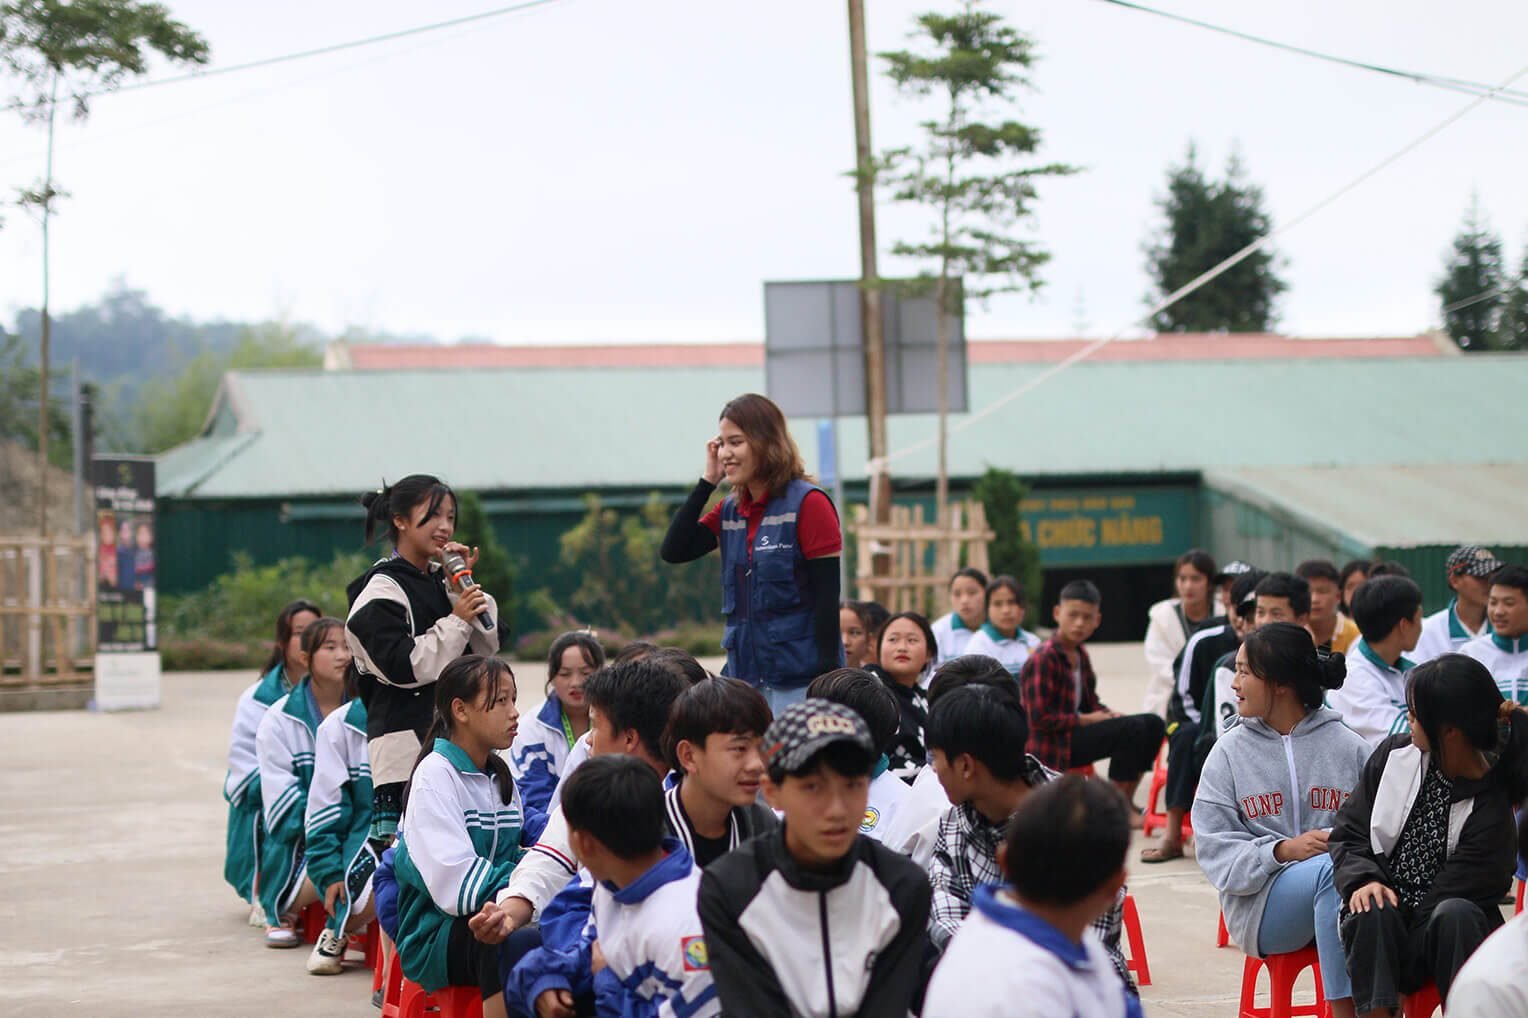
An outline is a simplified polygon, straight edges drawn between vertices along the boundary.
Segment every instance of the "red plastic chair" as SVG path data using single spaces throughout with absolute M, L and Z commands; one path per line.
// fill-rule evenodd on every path
M 403 976 L 399 956 L 395 946 L 389 939 L 383 938 L 381 946 L 381 963 L 383 971 L 381 985 L 384 991 L 381 1013 L 382 1018 L 399 1018 L 400 1014 Z
M 306 906 L 299 915 L 299 925 L 304 942 L 310 944 L 316 943 L 329 918 L 325 910 L 322 902 L 313 902 Z
M 1516 887 L 1514 915 L 1522 913 L 1524 909 L 1525 881 L 1520 879 L 1516 881 Z
M 1216 947 L 1221 949 L 1229 945 L 1229 934 L 1225 922 L 1223 912 L 1219 912 L 1218 927 L 1216 938 Z
M 1294 953 L 1270 955 L 1263 960 L 1248 955 L 1245 962 L 1239 1014 L 1239 1018 L 1295 1018 L 1300 1015 L 1309 1018 L 1330 1018 L 1330 1008 L 1325 1000 L 1316 948 L 1312 945 Z M 1295 1005 L 1292 1000 L 1294 984 L 1306 968 L 1314 970 L 1315 998 L 1313 1003 Z M 1269 1007 L 1259 1007 L 1255 1003 L 1259 969 L 1267 968 L 1269 979 Z
M 379 922 L 373 921 L 365 930 L 363 942 L 363 963 L 373 971 L 372 993 L 374 993 L 383 986 L 385 971 L 385 954 L 382 945 L 382 935 Z
M 1086 779 L 1098 779 L 1099 777 L 1094 763 L 1090 763 L 1077 767 L 1068 768 L 1065 773 L 1078 775 Z
M 1158 805 L 1165 793 L 1167 771 L 1164 748 L 1157 756 L 1149 786 L 1146 808 L 1143 817 L 1142 831 L 1144 836 L 1149 836 L 1158 828 L 1165 829 L 1167 822 L 1165 810 L 1158 811 Z M 1186 811 L 1181 826 L 1181 835 L 1184 840 L 1191 838 L 1193 833 L 1190 816 Z
M 1151 985 L 1151 976 L 1138 911 L 1133 895 L 1127 894 L 1123 904 L 1123 927 L 1129 949 L 1126 966 L 1135 976 L 1139 986 L 1146 987 Z
M 482 1018 L 482 1002 L 481 991 L 476 987 L 449 986 L 429 994 L 418 984 L 405 979 L 403 983 L 402 998 L 399 1010 L 399 1018 L 425 1018 L 429 1015 L 437 1015 L 441 1018 Z
M 1402 1004 L 1402 1011 L 1404 1018 L 1429 1018 L 1443 1006 L 1435 984 L 1429 983 L 1415 993 L 1404 996 Z

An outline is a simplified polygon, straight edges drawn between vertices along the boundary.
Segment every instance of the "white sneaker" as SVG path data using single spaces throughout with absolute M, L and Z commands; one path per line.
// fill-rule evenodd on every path
M 301 939 L 295 929 L 295 923 L 291 917 L 284 917 L 280 925 L 270 925 L 266 926 L 265 945 L 270 948 L 285 949 L 295 948 L 301 943 Z
M 339 974 L 343 968 L 343 962 L 349 938 L 337 935 L 326 927 L 321 933 L 307 962 L 307 970 L 310 974 L 321 975 Z
M 259 904 L 253 904 L 248 919 L 249 926 L 256 928 L 262 928 L 266 926 L 265 916 L 263 910 Z

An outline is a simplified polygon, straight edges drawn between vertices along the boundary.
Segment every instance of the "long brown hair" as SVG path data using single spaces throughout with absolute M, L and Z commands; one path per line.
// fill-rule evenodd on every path
M 783 413 L 775 403 L 763 395 L 747 393 L 730 400 L 722 409 L 719 418 L 729 420 L 743 432 L 759 461 L 756 473 L 771 494 L 781 493 L 789 482 L 798 478 L 810 480 L 800 451 L 789 431 Z

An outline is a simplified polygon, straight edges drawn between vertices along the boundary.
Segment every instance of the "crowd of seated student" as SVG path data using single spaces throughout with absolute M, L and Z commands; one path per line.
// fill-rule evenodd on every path
M 320 899 L 331 917 L 308 968 L 321 975 L 342 968 L 346 938 L 375 916 L 397 946 L 403 974 L 430 992 L 453 984 L 478 988 L 486 1015 L 733 1014 L 739 1015 L 1140 1013 L 1120 947 L 1124 870 L 1137 786 L 1165 740 L 1158 714 L 1118 715 L 1101 703 L 1086 645 L 1102 618 L 1098 589 L 1084 580 L 1061 590 L 1051 638 L 1026 646 L 1021 666 L 985 654 L 945 654 L 938 641 L 971 628 L 958 600 L 941 627 L 912 612 L 849 611 L 856 623 L 875 617 L 859 666 L 823 673 L 778 717 L 749 683 L 710 675 L 686 653 L 642 645 L 608 663 L 589 634 L 565 634 L 548 657 L 548 702 L 532 728 L 517 714 L 515 677 L 499 659 L 467 654 L 445 666 L 433 685 L 433 722 L 403 793 L 396 843 L 383 852 L 369 833 L 364 707 L 350 697 L 342 622 L 290 612 L 282 636 L 300 645 L 272 674 L 302 674 L 257 722 L 258 780 L 231 775 L 230 861 L 244 841 L 243 795 L 261 789 L 259 871 L 235 889 L 258 895 L 274 947 L 289 937 L 293 909 Z M 1528 788 L 1528 715 L 1513 709 L 1528 680 L 1517 656 L 1528 625 L 1528 571 L 1495 564 L 1476 636 L 1418 669 L 1405 656 L 1424 632 L 1420 590 L 1390 564 L 1370 565 L 1347 599 L 1358 634 L 1346 657 L 1333 649 L 1346 626 L 1324 618 L 1344 579 L 1329 563 L 1304 563 L 1293 575 L 1188 562 L 1227 613 L 1200 616 L 1173 663 L 1168 810 L 1193 810 L 1199 863 L 1220 894 L 1228 928 L 1249 955 L 1295 950 L 1314 939 L 1334 1015 L 1379 1013 L 1428 980 L 1448 994 L 1470 954 L 1493 932 L 1516 859 L 1506 833 Z M 985 626 L 1013 644 L 1021 633 L 1023 591 L 1001 576 L 981 587 Z M 1478 591 L 1460 580 L 1453 612 L 1469 622 Z M 1107 783 L 1059 774 L 1109 758 Z M 1449 575 L 1470 578 L 1486 558 L 1470 553 Z M 956 578 L 964 603 L 979 582 L 965 571 Z M 991 966 L 996 951 L 1034 964 Z M 1181 835 L 1155 854 L 1181 856 Z

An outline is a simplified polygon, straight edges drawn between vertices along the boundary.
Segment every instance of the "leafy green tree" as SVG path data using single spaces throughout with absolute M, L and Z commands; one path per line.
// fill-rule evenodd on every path
M 1506 293 L 1500 322 L 1497 331 L 1498 347 L 1504 350 L 1519 351 L 1528 350 L 1528 247 L 1525 248 L 1519 270 Z
M 983 504 L 988 523 L 995 535 L 988 549 L 989 565 L 992 575 L 1008 574 L 1014 576 L 1021 584 L 1032 609 L 1039 604 L 1043 588 L 1043 577 L 1038 548 L 1026 536 L 1022 521 L 1021 506 L 1030 489 L 1014 472 L 989 466 L 973 487 L 973 494 Z M 1033 628 L 1034 618 L 1031 614 L 1030 619 Z
M 1169 169 L 1167 193 L 1156 202 L 1164 220 L 1146 249 L 1148 273 L 1154 285 L 1147 301 L 1154 304 L 1271 231 L 1273 225 L 1260 187 L 1249 182 L 1239 155 L 1231 154 L 1223 181 L 1209 180 L 1198 163 L 1196 147 L 1190 142 L 1183 164 Z M 1257 332 L 1269 330 L 1276 319 L 1277 299 L 1288 287 L 1279 274 L 1281 259 L 1266 247 L 1242 260 L 1217 278 L 1153 316 L 1152 326 L 1160 332 Z
M 1038 129 L 1013 119 L 1020 92 L 1029 87 L 1029 71 L 1034 59 L 1032 41 L 972 0 L 965 0 L 957 14 L 925 13 L 916 17 L 913 37 L 919 48 L 880 53 L 887 75 L 904 95 L 930 101 L 936 114 L 922 123 L 923 139 L 916 147 L 900 147 L 884 153 L 876 170 L 894 201 L 921 205 L 934 220 L 928 237 L 921 241 L 898 241 L 892 253 L 918 260 L 923 267 L 916 288 L 934 296 L 937 308 L 938 440 L 937 514 L 944 521 L 948 499 L 947 448 L 948 351 L 953 319 L 963 316 L 966 299 L 1013 291 L 1037 291 L 1041 284 L 1039 271 L 1050 255 L 1038 242 L 1017 232 L 1033 216 L 1038 179 L 1077 172 L 1073 166 L 1033 161 L 1042 141 Z
M 258 368 L 297 367 L 316 367 L 322 364 L 322 353 L 308 342 L 301 330 L 287 323 L 269 322 L 244 329 L 233 349 L 225 353 L 205 348 L 190 360 L 180 374 L 172 378 L 150 380 L 143 388 L 134 429 L 138 446 L 143 452 L 157 453 L 189 440 L 200 432 L 224 372 Z
M 1476 352 L 1499 348 L 1498 331 L 1507 297 L 1507 272 L 1501 239 L 1490 227 L 1476 195 L 1472 195 L 1471 202 L 1446 258 L 1443 274 L 1436 281 L 1434 291 L 1440 301 L 1444 329 L 1462 350 Z
M 21 336 L 0 332 L 0 440 L 15 442 L 29 450 L 37 450 L 39 371 L 28 358 Z M 63 407 L 57 404 L 50 404 L 48 410 L 50 430 L 49 460 L 54 467 L 67 468 L 72 458 L 70 420 Z M 25 494 L 18 492 L 9 497 Z
M 457 512 L 456 539 L 467 545 L 478 547 L 479 557 L 473 569 L 473 578 L 496 598 L 502 620 L 513 629 L 515 621 L 516 588 L 513 565 L 507 552 L 498 540 L 480 496 L 475 492 L 458 492 L 459 502 Z

